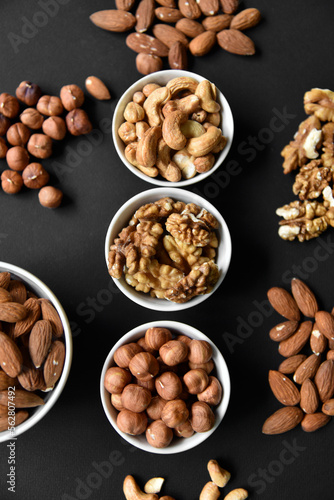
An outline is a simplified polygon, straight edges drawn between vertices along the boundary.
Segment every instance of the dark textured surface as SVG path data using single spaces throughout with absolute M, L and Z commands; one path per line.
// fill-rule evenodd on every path
M 304 434 L 300 428 L 285 435 L 270 437 L 261 434 L 262 423 L 279 405 L 270 392 L 267 381 L 268 368 L 276 368 L 281 361 L 274 344 L 268 338 L 269 329 L 281 320 L 275 312 L 257 311 L 270 285 L 286 286 L 293 272 L 305 279 L 321 299 L 321 306 L 330 309 L 333 304 L 333 249 L 325 245 L 334 241 L 333 233 L 329 231 L 321 238 L 304 244 L 284 242 L 278 238 L 276 208 L 292 199 L 292 177 L 282 175 L 280 150 L 292 137 L 304 115 L 302 100 L 304 92 L 313 87 L 331 88 L 333 79 L 330 52 L 334 42 L 332 25 L 334 3 L 310 1 L 244 2 L 244 7 L 258 7 L 263 15 L 263 22 L 249 32 L 259 50 L 252 59 L 233 56 L 217 48 L 205 58 L 192 59 L 189 68 L 215 82 L 230 103 L 235 119 L 235 139 L 227 161 L 234 160 L 240 165 L 239 174 L 228 178 L 222 168 L 212 177 L 190 189 L 205 196 L 221 211 L 230 228 L 233 245 L 233 256 L 228 276 L 217 293 L 198 307 L 181 313 L 162 314 L 140 308 L 119 293 L 109 279 L 104 259 L 104 237 L 110 221 L 117 209 L 133 195 L 152 186 L 133 176 L 118 159 L 109 132 L 100 134 L 100 144 L 91 148 L 87 138 L 70 138 L 56 146 L 56 154 L 44 163 L 51 174 L 53 183 L 65 192 L 64 206 L 53 212 L 39 206 L 36 192 L 26 190 L 19 195 L 11 197 L 0 191 L 0 258 L 35 273 L 56 293 L 74 326 L 74 356 L 70 378 L 56 406 L 40 423 L 17 440 L 17 483 L 15 496 L 7 492 L 7 449 L 5 443 L 0 446 L 0 497 L 32 500 L 59 499 L 122 499 L 122 482 L 126 474 L 134 474 L 141 484 L 154 475 L 166 477 L 165 492 L 180 500 L 196 499 L 207 478 L 206 462 L 215 457 L 233 473 L 226 492 L 241 485 L 251 492 L 250 498 L 276 499 L 331 499 L 334 423 L 314 434 Z M 117 339 L 129 330 L 144 322 L 167 318 L 189 323 L 210 336 L 225 356 L 232 380 L 232 396 L 227 414 L 219 429 L 197 449 L 175 456 L 159 456 L 132 449 L 123 442 L 110 426 L 103 412 L 99 395 L 99 378 L 104 359 Z M 29 79 L 39 84 L 45 93 L 58 94 L 62 85 L 69 83 L 83 84 L 88 75 L 99 75 L 108 85 L 112 93 L 112 101 L 99 103 L 88 97 L 85 106 L 97 129 L 109 124 L 117 100 L 128 86 L 140 77 L 134 67 L 135 55 L 125 45 L 125 34 L 113 34 L 95 28 L 88 19 L 91 12 L 113 7 L 113 2 L 68 0 L 48 2 L 59 6 L 57 14 L 48 17 L 45 26 L 24 33 L 27 20 L 41 22 L 36 14 L 46 2 L 11 0 L 0 5 L 0 90 L 12 93 L 22 80 Z M 110 458 L 116 465 L 104 473 L 106 477 L 94 475 L 95 467 Z M 108 305 L 101 305 L 101 289 L 112 291 Z M 27 37 L 14 50 L 10 33 Z M 289 115 L 285 123 L 271 120 L 284 110 Z M 77 164 L 68 161 L 68 146 L 77 154 Z M 292 446 L 300 447 L 293 453 L 284 450 Z M 61 173 L 55 161 L 67 167 Z M 276 131 L 268 133 L 268 128 L 274 124 Z M 0 169 L 6 168 L 2 159 Z

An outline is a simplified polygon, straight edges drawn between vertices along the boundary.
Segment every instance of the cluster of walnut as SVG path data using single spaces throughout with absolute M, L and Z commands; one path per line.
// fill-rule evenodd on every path
M 126 282 L 140 292 L 149 293 L 153 297 L 164 299 L 179 303 L 183 303 L 198 295 L 206 294 L 211 292 L 219 277 L 219 271 L 215 262 L 216 250 L 218 246 L 218 239 L 215 231 L 218 227 L 218 221 L 211 213 L 192 203 L 175 202 L 170 198 L 163 198 L 153 203 L 150 203 L 139 208 L 130 221 L 128 226 L 123 229 L 110 247 L 108 266 L 109 273 L 113 278 L 120 279 L 124 272 Z
M 134 93 L 132 101 L 126 105 L 123 116 L 125 120 L 119 128 L 118 134 L 126 146 L 124 153 L 127 160 L 147 176 L 156 178 L 159 174 L 165 179 L 172 182 L 177 182 L 182 179 L 190 179 L 198 173 L 203 173 L 209 171 L 215 163 L 215 154 L 220 153 L 225 147 L 228 139 L 222 135 L 221 127 L 221 106 L 216 100 L 216 86 L 207 80 L 201 82 L 189 77 L 178 77 L 171 80 L 163 87 L 154 83 L 146 84 L 142 90 Z
M 304 94 L 304 111 L 311 116 L 300 124 L 299 128 L 292 141 L 284 148 L 281 154 L 284 158 L 283 166 L 285 174 L 298 170 L 293 187 L 294 194 L 298 195 L 300 200 L 292 202 L 277 209 L 276 213 L 284 219 L 280 223 L 279 234 L 281 238 L 291 241 L 297 238 L 301 242 L 317 237 L 330 226 L 334 227 L 334 209 L 333 186 L 334 164 L 334 92 L 316 88 Z
M 106 373 L 104 383 L 106 389 L 111 395 L 111 403 L 119 412 L 117 416 L 117 425 L 121 431 L 131 435 L 139 435 L 145 432 L 148 443 L 155 448 L 166 448 L 175 437 L 190 437 L 196 432 L 207 432 L 214 426 L 215 418 L 212 408 L 220 403 L 224 391 L 218 379 L 210 374 L 215 366 L 212 357 L 212 347 L 208 342 L 191 338 L 181 334 L 174 338 L 168 328 L 152 327 L 138 341 L 123 345 L 116 350 L 114 356 L 115 366 L 110 367 Z

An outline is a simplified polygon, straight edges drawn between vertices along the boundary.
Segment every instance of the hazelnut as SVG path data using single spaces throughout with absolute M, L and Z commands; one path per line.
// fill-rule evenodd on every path
M 172 335 L 170 331 L 166 328 L 157 327 L 153 327 L 148 329 L 145 334 L 145 340 L 149 348 L 156 350 L 159 350 L 161 346 L 167 342 L 172 339 Z
M 18 122 L 10 126 L 7 132 L 7 141 L 13 146 L 23 146 L 27 143 L 31 133 L 27 126 L 22 123 Z
M 113 393 L 115 394 L 111 394 L 111 403 L 118 411 L 122 411 L 124 408 L 123 404 L 122 403 L 122 399 L 121 401 L 122 396 L 121 394 L 117 394 Z
M 58 116 L 62 114 L 63 112 L 63 106 L 60 98 L 56 96 L 43 95 L 38 101 L 37 106 L 37 110 L 42 114 L 48 116 Z
M 16 90 L 16 97 L 21 101 L 28 106 L 35 106 L 37 103 L 41 95 L 41 91 L 40 87 L 36 84 L 32 83 L 28 81 L 22 81 Z
M 188 345 L 189 345 L 192 339 L 189 337 L 185 335 L 181 334 L 176 337 L 176 340 L 178 340 Z
M 172 340 L 165 343 L 159 350 L 159 355 L 161 356 L 162 360 L 166 365 L 171 366 L 175 366 L 183 362 L 187 359 L 188 355 L 188 346 L 181 341 L 176 340 Z
M 164 423 L 170 428 L 174 428 L 188 420 L 189 414 L 186 404 L 183 400 L 179 399 L 175 399 L 177 400 L 168 401 L 164 407 L 161 414 L 161 418 Z
M 21 176 L 18 172 L 11 170 L 6 170 L 2 172 L 1 177 L 1 183 L 3 191 L 7 193 L 8 194 L 14 194 L 18 193 L 21 189 L 23 185 L 23 181 Z
M 154 354 L 157 352 L 153 349 L 149 348 L 146 342 L 145 337 L 141 337 L 137 342 L 137 343 L 144 351 L 149 352 L 152 354 Z
M 104 386 L 108 392 L 113 393 L 120 394 L 123 390 L 126 385 L 130 383 L 132 378 L 130 373 L 124 369 L 119 367 L 110 367 L 106 372 L 104 382 Z
M 210 171 L 213 166 L 215 162 L 215 158 L 213 154 L 211 153 L 210 153 L 202 157 L 195 158 L 194 163 L 197 173 L 204 173 Z
M 126 409 L 121 410 L 117 417 L 116 422 L 119 429 L 123 432 L 132 435 L 139 435 L 146 431 L 147 425 L 147 417 L 145 412 L 140 413 L 136 413 Z
M 137 378 L 144 381 L 147 381 L 151 379 L 156 376 L 159 370 L 159 364 L 155 357 L 151 353 L 145 352 L 140 352 L 134 356 L 131 360 L 129 364 L 129 368 L 132 374 Z
M 39 189 L 47 184 L 49 180 L 49 176 L 48 172 L 44 169 L 42 165 L 38 163 L 32 163 L 27 165 L 23 171 L 22 176 L 25 186 L 31 189 Z
M 189 368 L 191 369 L 195 369 L 199 368 L 204 370 L 209 374 L 211 373 L 215 366 L 213 361 L 211 358 L 208 362 L 204 363 L 198 363 L 200 364 L 189 362 Z
M 139 379 L 136 379 L 136 384 L 147 389 L 152 392 L 156 391 L 155 390 L 155 380 L 156 379 L 152 378 L 148 381 L 144 381 Z
M 167 401 L 162 398 L 158 395 L 153 397 L 149 405 L 146 410 L 147 415 L 150 419 L 155 420 L 161 419 L 161 414 L 163 409 L 167 402 Z
M 187 420 L 187 421 L 174 428 L 174 433 L 177 437 L 181 437 L 186 438 L 191 437 L 194 433 L 194 431 L 189 420 Z
M 44 117 L 34 108 L 27 108 L 21 113 L 20 118 L 21 122 L 25 125 L 31 129 L 36 130 L 40 129 L 42 126 L 44 119 Z
M 134 123 L 127 122 L 123 122 L 119 128 L 118 130 L 118 134 L 121 139 L 125 144 L 129 144 L 137 140 L 136 127 Z
M 62 102 L 64 108 L 68 111 L 72 111 L 73 109 L 80 108 L 84 102 L 84 94 L 81 88 L 75 84 L 71 84 L 62 87 L 60 91 L 60 98 Z
M 17 171 L 22 171 L 29 163 L 29 155 L 26 149 L 20 146 L 16 146 L 11 148 L 7 151 L 6 158 L 7 163 L 10 168 Z
M 57 116 L 51 116 L 44 121 L 42 125 L 42 129 L 44 133 L 45 134 L 55 140 L 60 140 L 64 139 L 65 136 L 67 131 L 65 122 L 61 117 Z
M 194 369 L 187 372 L 183 377 L 183 381 L 187 389 L 190 394 L 197 394 L 203 392 L 209 384 L 209 376 L 204 370 L 200 369 Z
M 191 407 L 191 411 L 190 422 L 195 432 L 206 432 L 213 428 L 215 422 L 215 418 L 214 414 L 209 406 L 205 402 L 200 401 L 193 403 Z
M 123 114 L 124 118 L 127 122 L 134 123 L 141 121 L 145 118 L 145 112 L 142 106 L 132 101 L 130 101 L 126 106 Z
M 148 389 L 139 386 L 135 384 L 128 384 L 124 389 L 122 393 L 122 398 L 121 400 L 124 407 L 125 408 L 134 412 L 139 413 L 145 411 L 150 403 L 152 398 L 151 393 Z
M 0 136 L 4 136 L 6 133 L 11 124 L 10 119 L 4 116 L 5 115 L 0 114 Z
M 147 97 L 155 90 L 161 87 L 159 86 L 161 85 L 154 83 L 147 83 L 142 89 L 143 94 Z
M 5 141 L 1 136 L 0 139 L 0 158 L 5 158 L 6 156 L 7 150 L 8 152 L 8 147 Z
M 134 102 L 142 106 L 146 99 L 145 95 L 140 91 L 136 91 L 133 95 L 133 99 L 132 97 L 133 102 Z
M 102 80 L 97 77 L 93 76 L 90 76 L 86 78 L 85 83 L 86 88 L 89 93 L 94 97 L 99 100 L 108 100 L 112 98 L 108 89 Z
M 62 201 L 63 195 L 62 191 L 58 189 L 51 186 L 46 186 L 41 188 L 38 195 L 40 204 L 44 207 L 53 209 L 59 207 Z
M 13 118 L 17 116 L 19 112 L 20 106 L 18 100 L 13 96 L 7 93 L 2 93 L 0 96 L 0 113 L 4 115 L 5 117 L 9 118 Z
M 181 394 L 182 390 L 182 384 L 180 379 L 175 373 L 171 372 L 165 372 L 160 375 L 156 380 L 155 384 L 158 394 L 164 399 L 168 401 L 175 399 Z
M 146 439 L 150 445 L 156 448 L 164 448 L 168 446 L 171 442 L 173 438 L 173 430 L 166 426 L 166 424 L 161 420 L 156 420 L 149 425 L 146 430 Z
M 52 152 L 52 139 L 48 136 L 44 134 L 33 134 L 30 138 L 28 142 L 27 147 L 29 153 L 36 157 L 41 159 L 45 159 L 51 156 Z
M 219 404 L 222 398 L 223 390 L 221 385 L 218 379 L 213 376 L 209 376 L 209 383 L 206 388 L 203 392 L 197 394 L 198 401 L 202 401 L 210 405 L 215 406 Z
M 190 362 L 198 364 L 207 362 L 211 359 L 212 355 L 212 349 L 210 344 L 206 341 L 194 339 L 189 343 L 189 356 L 188 358 Z
M 136 343 L 131 343 L 121 346 L 115 351 L 114 356 L 114 360 L 117 365 L 123 368 L 128 368 L 130 362 L 133 357 L 138 353 L 143 351 L 143 349 Z
M 77 136 L 86 134 L 90 133 L 92 129 L 92 125 L 89 119 L 87 114 L 84 110 L 80 109 L 74 109 L 67 114 L 66 119 L 66 123 L 68 130 L 72 135 Z

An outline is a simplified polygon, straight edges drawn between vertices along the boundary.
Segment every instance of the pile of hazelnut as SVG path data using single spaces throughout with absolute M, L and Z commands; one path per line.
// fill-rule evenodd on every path
M 18 193 L 24 185 L 31 189 L 39 189 L 39 200 L 42 206 L 49 208 L 55 208 L 60 205 L 63 197 L 62 191 L 52 186 L 47 186 L 50 176 L 40 162 L 52 155 L 53 140 L 58 141 L 64 139 L 67 132 L 75 136 L 89 133 L 93 128 L 87 114 L 81 107 L 84 101 L 84 94 L 81 88 L 74 84 L 63 86 L 60 92 L 60 97 L 47 95 L 43 95 L 39 85 L 26 81 L 22 81 L 16 91 L 16 97 L 6 93 L 0 94 L 0 158 L 5 158 L 9 169 L 3 171 L 1 175 L 1 183 L 3 191 L 9 194 Z M 20 103 L 27 107 L 20 113 Z M 63 119 L 64 110 L 68 112 Z
M 168 328 L 152 327 L 138 341 L 123 345 L 114 352 L 114 366 L 110 367 L 105 374 L 104 386 L 111 395 L 111 404 L 119 411 L 116 422 L 118 427 L 122 432 L 132 435 L 139 435 L 145 433 L 148 443 L 155 448 L 166 448 L 172 441 L 174 436 L 181 438 L 191 437 L 195 432 L 208 432 L 215 424 L 215 415 L 211 407 L 217 406 L 222 399 L 223 389 L 218 379 L 210 374 L 215 367 L 212 357 L 212 347 L 208 342 L 190 338 L 182 334 L 174 338 Z

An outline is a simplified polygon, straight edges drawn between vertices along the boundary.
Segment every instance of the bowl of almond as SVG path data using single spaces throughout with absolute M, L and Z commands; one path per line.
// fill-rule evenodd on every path
M 200 181 L 206 178 L 219 168 L 229 152 L 233 140 L 234 126 L 232 112 L 226 99 L 213 83 L 201 76 L 187 71 L 175 70 L 164 70 L 143 77 L 127 89 L 118 102 L 114 113 L 112 131 L 114 145 L 121 160 L 128 169 L 143 180 L 159 186 L 186 186 Z
M 65 386 L 69 374 L 72 358 L 72 337 L 68 319 L 59 301 L 50 289 L 39 279 L 28 271 L 11 264 L 0 262 L 0 442 L 11 439 L 33 427 L 46 415 L 56 402 Z

